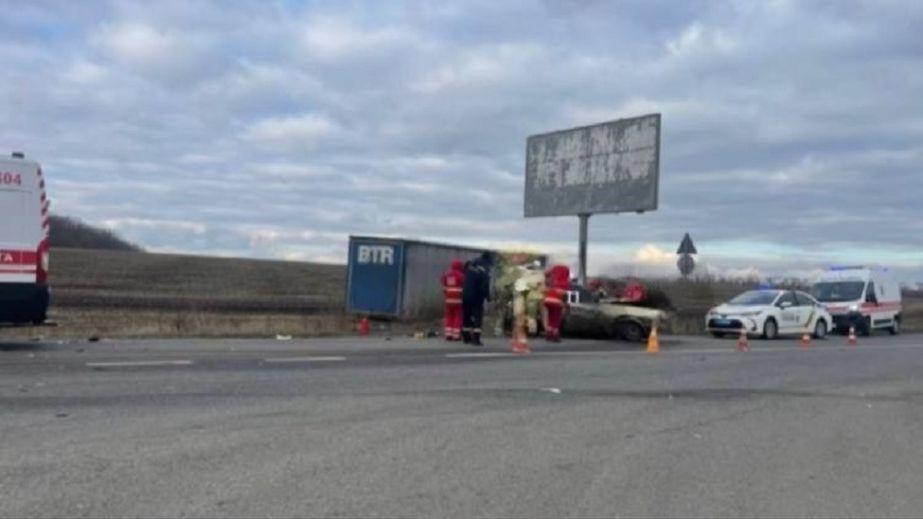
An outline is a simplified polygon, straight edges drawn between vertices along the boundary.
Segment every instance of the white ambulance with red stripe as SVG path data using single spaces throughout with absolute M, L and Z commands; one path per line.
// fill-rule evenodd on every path
M 842 332 L 848 331 L 853 326 L 859 334 L 868 335 L 875 330 L 888 330 L 892 335 L 900 332 L 902 313 L 902 297 L 899 285 L 887 268 L 859 266 L 833 267 L 822 274 L 812 287 L 812 295 L 826 306 L 833 318 L 836 329 Z
M 45 184 L 39 164 L 24 158 L 23 154 L 14 152 L 11 158 L 0 158 L 0 325 L 19 324 L 40 324 L 46 320 L 49 299 L 48 276 L 49 241 L 49 203 L 45 190 Z

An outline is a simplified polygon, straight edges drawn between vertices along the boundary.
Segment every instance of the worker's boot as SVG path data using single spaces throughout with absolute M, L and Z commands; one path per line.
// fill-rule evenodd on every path
M 476 331 L 472 333 L 472 339 L 471 344 L 474 346 L 483 346 L 483 345 L 481 341 L 481 333 Z
M 463 330 L 462 333 L 462 339 L 464 344 L 469 344 L 471 341 L 471 333 L 468 331 Z

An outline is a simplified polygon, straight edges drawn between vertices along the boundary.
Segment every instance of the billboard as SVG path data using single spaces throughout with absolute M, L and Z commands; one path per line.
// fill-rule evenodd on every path
M 527 140 L 524 207 L 525 217 L 557 216 L 587 214 L 649 211 L 657 209 L 658 197 L 661 114 L 651 114 L 633 118 L 622 119 L 589 126 L 530 136 Z

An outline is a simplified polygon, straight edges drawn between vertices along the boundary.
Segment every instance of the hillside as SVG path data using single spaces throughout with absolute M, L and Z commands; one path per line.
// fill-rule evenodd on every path
M 103 250 L 142 251 L 140 247 L 123 239 L 111 231 L 95 227 L 73 218 L 57 215 L 51 215 L 49 233 L 50 244 L 52 248 L 73 248 Z

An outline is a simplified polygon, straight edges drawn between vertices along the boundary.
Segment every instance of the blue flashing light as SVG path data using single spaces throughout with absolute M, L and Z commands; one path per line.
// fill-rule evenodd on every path
M 771 284 L 767 283 L 762 283 L 758 285 L 757 286 L 756 290 L 776 290 L 776 287 Z
M 853 265 L 851 266 L 832 266 L 828 269 L 831 271 L 839 271 L 850 270 L 863 269 L 867 267 L 860 265 Z

